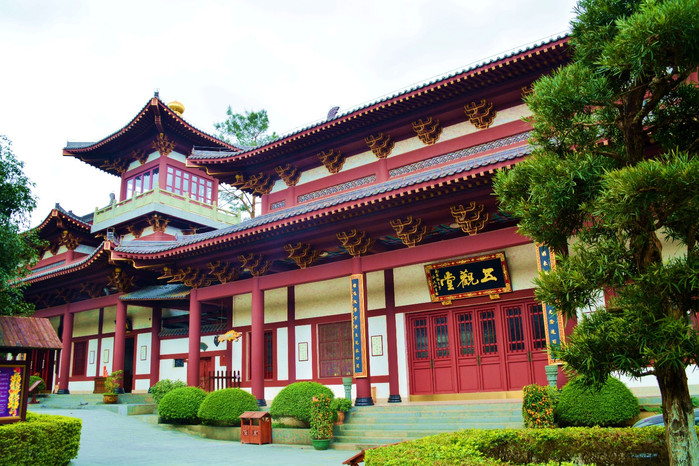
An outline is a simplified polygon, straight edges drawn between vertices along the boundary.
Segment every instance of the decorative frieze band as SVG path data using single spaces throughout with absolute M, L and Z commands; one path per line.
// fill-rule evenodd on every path
M 329 195 L 334 194 L 368 184 L 372 183 L 376 181 L 376 175 L 370 175 L 365 177 L 354 180 L 308 193 L 297 197 L 297 202 L 301 203 L 305 202 Z

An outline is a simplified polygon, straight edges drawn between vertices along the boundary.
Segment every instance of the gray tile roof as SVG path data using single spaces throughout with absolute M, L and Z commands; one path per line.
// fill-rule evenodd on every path
M 162 252 L 235 233 L 331 207 L 348 202 L 357 201 L 361 199 L 390 192 L 425 182 L 459 174 L 483 167 L 520 158 L 530 153 L 532 149 L 530 145 L 525 145 L 478 157 L 468 159 L 452 164 L 423 171 L 359 189 L 299 205 L 254 218 L 229 227 L 205 233 L 178 238 L 176 241 L 151 243 L 146 241 L 135 241 L 123 242 L 115 251 L 131 254 L 149 254 Z M 450 154 L 455 154 L 462 151 L 457 151 Z
M 160 285 L 151 286 L 120 296 L 119 300 L 126 301 L 160 300 L 167 300 L 188 299 L 190 292 L 190 288 L 182 284 L 166 284 Z
M 389 94 L 382 96 L 377 99 L 355 106 L 343 112 L 339 112 L 331 119 L 324 118 L 316 121 L 310 124 L 291 131 L 261 146 L 247 149 L 243 148 L 240 152 L 223 152 L 212 150 L 206 150 L 203 148 L 192 153 L 189 158 L 193 160 L 214 159 L 236 155 L 236 156 L 245 154 L 274 143 L 277 141 L 290 137 L 326 123 L 343 118 L 351 114 L 381 103 L 421 89 L 462 74 L 467 73 L 501 60 L 507 59 L 534 49 L 557 41 L 566 37 L 565 33 L 564 35 L 556 35 L 544 40 L 529 44 L 518 49 L 513 49 L 511 52 L 496 56 L 460 69 L 455 70 Z
M 54 274 L 67 270 L 78 267 L 88 262 L 92 259 L 99 254 L 104 251 L 104 247 L 105 243 L 103 241 L 91 254 L 76 262 L 73 262 L 62 267 L 57 268 L 48 270 L 44 272 L 25 277 L 20 281 L 26 282 L 35 280 L 35 279 Z

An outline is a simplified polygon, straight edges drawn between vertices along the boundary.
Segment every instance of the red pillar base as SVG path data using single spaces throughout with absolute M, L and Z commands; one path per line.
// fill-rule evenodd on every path
M 398 394 L 394 395 L 390 395 L 388 399 L 388 403 L 401 403 L 402 401 L 402 399 L 400 395 Z
M 357 378 L 356 381 L 357 393 L 357 397 L 355 401 L 355 406 L 370 406 L 375 405 L 371 396 L 371 387 L 369 378 Z
M 61 395 L 64 394 L 70 394 L 69 390 L 67 389 L 58 389 L 56 393 L 57 394 Z
M 257 401 L 258 407 L 262 407 L 267 406 L 266 401 L 265 399 L 257 399 Z

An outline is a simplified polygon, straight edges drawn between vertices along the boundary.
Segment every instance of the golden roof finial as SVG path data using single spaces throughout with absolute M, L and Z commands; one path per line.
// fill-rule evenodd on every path
M 184 112 L 185 108 L 183 104 L 177 101 L 173 101 L 169 103 L 168 102 L 167 106 L 181 117 Z

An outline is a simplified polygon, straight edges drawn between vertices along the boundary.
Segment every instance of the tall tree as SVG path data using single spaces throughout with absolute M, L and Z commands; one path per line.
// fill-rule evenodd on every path
M 253 148 L 267 143 L 279 137 L 273 132 L 268 135 L 269 121 L 266 110 L 254 111 L 245 111 L 244 114 L 234 113 L 229 105 L 226 112 L 227 120 L 213 124 L 220 138 L 225 141 L 246 148 Z M 223 205 L 241 213 L 247 213 L 251 218 L 255 217 L 256 197 L 228 185 L 222 185 L 220 198 L 223 202 Z
M 667 444 L 673 464 L 699 464 L 699 444 L 694 428 L 694 416 L 685 369 L 699 360 L 699 339 L 695 323 L 699 302 L 699 247 L 696 240 L 699 226 L 699 94 L 695 77 L 699 59 L 699 0 L 579 0 L 571 36 L 573 63 L 534 83 L 534 93 L 526 101 L 533 113 L 532 156 L 511 170 L 498 174 L 494 187 L 503 209 L 517 216 L 521 232 L 553 248 L 560 257 L 555 271 L 537 278 L 537 297 L 572 318 L 579 309 L 595 305 L 601 289 L 607 292 L 608 303 L 581 320 L 565 345 L 553 349 L 569 370 L 593 385 L 600 385 L 612 371 L 634 377 L 655 375 L 661 392 Z M 666 241 L 673 245 L 670 251 L 662 251 Z
M 36 247 L 40 242 L 34 232 L 19 233 L 28 227 L 28 215 L 35 206 L 36 202 L 31 192 L 32 184 L 23 172 L 23 163 L 15 158 L 11 145 L 11 141 L 4 136 L 0 134 L 0 314 L 9 315 L 22 315 L 32 313 L 33 305 L 24 301 L 23 296 L 23 289 L 27 286 L 17 281 L 28 274 L 28 266 L 35 264 L 38 256 Z

